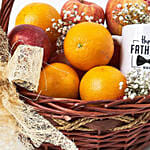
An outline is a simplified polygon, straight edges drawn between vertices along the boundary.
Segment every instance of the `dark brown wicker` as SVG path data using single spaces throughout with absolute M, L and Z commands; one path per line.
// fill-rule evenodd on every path
M 101 100 L 88 102 L 83 101 L 74 99 L 69 99 L 53 98 L 36 94 L 18 88 L 20 94 L 20 98 L 30 105 L 34 106 L 37 111 L 42 115 L 47 118 L 50 122 L 76 143 L 77 147 L 81 150 L 135 150 L 143 150 L 146 146 L 150 145 L 150 95 L 144 97 L 140 96 L 133 99 L 127 99 L 125 100 L 121 99 L 113 101 L 109 100 L 105 101 Z M 0 13 L 0 24 L 4 30 L 7 32 L 9 20 L 9 17 L 14 0 L 2 0 L 2 7 Z M 61 149 L 55 146 L 48 143 L 44 143 L 39 150 L 44 150 Z

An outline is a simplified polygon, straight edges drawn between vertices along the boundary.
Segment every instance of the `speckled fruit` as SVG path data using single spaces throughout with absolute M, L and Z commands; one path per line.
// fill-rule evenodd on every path
M 119 10 L 119 8 L 117 8 L 117 5 L 120 4 L 123 6 L 124 9 L 124 6 L 127 2 L 127 4 L 132 3 L 132 5 L 136 3 L 138 4 L 142 4 L 143 3 L 148 4 L 143 0 L 108 0 L 108 2 L 106 8 L 106 12 L 105 10 L 106 14 L 106 19 L 108 28 L 111 33 L 117 35 L 121 35 L 122 33 L 122 25 L 121 25 L 118 23 L 113 19 L 113 15 L 112 11 L 117 10 Z
M 61 15 L 63 19 L 64 20 L 68 22 L 69 21 L 73 22 L 74 23 L 84 22 L 89 20 L 91 17 L 91 21 L 93 22 L 104 23 L 104 19 L 105 17 L 103 8 L 96 4 L 97 3 L 88 2 L 84 0 L 70 0 L 66 2 L 63 6 L 61 10 Z

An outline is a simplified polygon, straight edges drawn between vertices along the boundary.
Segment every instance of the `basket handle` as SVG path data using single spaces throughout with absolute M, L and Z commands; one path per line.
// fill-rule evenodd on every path
M 0 25 L 5 32 L 7 33 L 8 29 L 10 15 L 13 5 L 13 4 L 15 0 L 2 0 L 1 8 L 0 13 Z

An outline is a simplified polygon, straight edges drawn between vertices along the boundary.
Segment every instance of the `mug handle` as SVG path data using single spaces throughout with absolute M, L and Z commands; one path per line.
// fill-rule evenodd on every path
M 122 36 L 116 35 L 112 35 L 113 40 L 116 40 L 119 45 L 123 44 L 122 43 Z

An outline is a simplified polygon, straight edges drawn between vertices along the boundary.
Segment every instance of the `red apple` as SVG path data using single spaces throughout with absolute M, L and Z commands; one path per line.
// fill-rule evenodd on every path
M 58 62 L 66 64 L 71 66 L 71 65 L 67 59 L 66 58 L 64 54 L 62 53 L 58 54 L 57 54 L 50 59 L 49 63 L 53 63 Z
M 108 65 L 113 66 L 119 69 L 120 69 L 120 57 L 121 45 L 116 41 L 118 40 L 114 40 L 114 53 L 111 60 L 110 61 Z
M 44 54 L 43 61 L 43 65 L 47 63 L 48 59 L 50 58 L 52 54 L 51 55 L 52 49 L 52 45 L 46 32 L 41 28 L 33 25 L 21 24 L 23 25 L 19 25 L 13 28 L 11 32 L 8 34 L 9 42 L 12 48 L 11 50 L 11 54 L 13 54 L 15 50 L 18 45 L 23 44 L 34 46 L 36 46 L 44 48 Z
M 104 23 L 104 19 L 105 17 L 103 9 L 98 5 L 94 3 L 85 1 L 86 0 L 68 0 L 63 6 L 61 10 L 61 15 L 64 21 L 68 22 L 71 21 L 73 23 L 78 23 L 82 22 L 89 21 L 100 23 Z
M 119 3 L 120 6 L 120 3 L 122 7 L 121 9 L 123 9 L 125 4 L 133 3 L 132 4 L 132 5 L 136 3 L 139 4 L 145 3 L 147 6 L 147 2 L 146 4 L 145 0 L 108 0 L 108 2 L 106 8 L 106 12 L 105 10 L 106 14 L 106 20 L 108 28 L 111 33 L 115 35 L 121 35 L 122 33 L 122 25 L 121 25 L 114 20 L 113 17 L 113 13 L 111 13 L 115 10 L 118 10 L 119 12 L 120 8 L 117 7 Z
M 148 4 L 149 6 L 150 4 L 150 0 L 145 0 Z
M 55 56 L 50 59 L 49 63 L 53 63 L 57 62 L 66 64 L 73 68 L 77 73 L 80 79 L 82 78 L 82 77 L 85 73 L 85 72 L 73 67 L 70 63 L 66 58 L 64 54 L 62 53 L 58 54 L 55 55 Z

